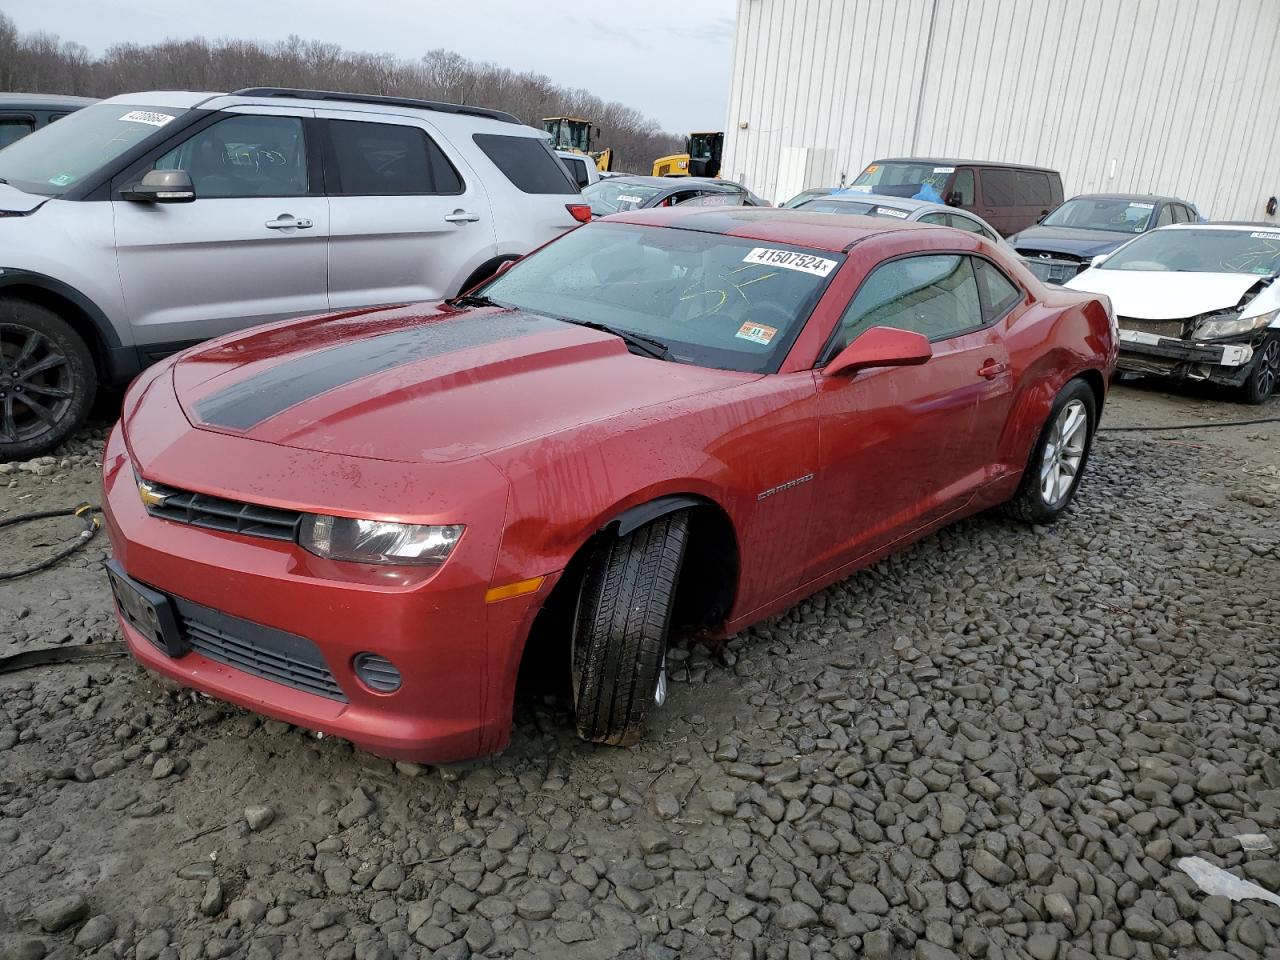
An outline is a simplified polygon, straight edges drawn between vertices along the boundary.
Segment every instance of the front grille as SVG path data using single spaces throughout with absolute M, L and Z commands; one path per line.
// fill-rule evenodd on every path
M 306 638 L 235 617 L 178 597 L 172 597 L 183 640 L 194 650 L 211 659 L 259 677 L 332 700 L 343 701 L 347 699 L 316 645 Z
M 1117 319 L 1119 327 L 1124 330 L 1129 330 L 1177 339 L 1184 339 L 1189 332 L 1185 330 L 1189 321 L 1182 319 L 1150 320 L 1119 316 Z
M 215 530 L 282 541 L 295 541 L 302 516 L 300 512 L 273 508 L 186 491 L 158 484 L 147 482 L 148 491 L 154 495 L 154 502 L 148 504 L 147 511 L 153 517 Z

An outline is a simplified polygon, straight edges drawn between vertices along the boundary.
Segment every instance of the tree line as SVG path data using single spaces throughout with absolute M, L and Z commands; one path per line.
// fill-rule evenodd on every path
M 601 132 L 592 145 L 614 147 L 614 168 L 647 174 L 654 158 L 683 150 L 681 139 L 662 131 L 656 121 L 619 102 L 603 100 L 587 90 L 561 87 L 542 74 L 473 61 L 445 49 L 433 49 L 416 61 L 387 54 L 350 52 L 338 45 L 291 36 L 282 42 L 194 38 L 146 45 L 129 43 L 112 46 L 98 57 L 84 46 L 45 32 L 20 32 L 10 18 L 0 11 L 0 90 L 100 97 L 151 89 L 227 91 L 253 86 L 283 86 L 430 99 L 505 110 L 540 129 L 542 116 L 572 115 L 593 120 Z

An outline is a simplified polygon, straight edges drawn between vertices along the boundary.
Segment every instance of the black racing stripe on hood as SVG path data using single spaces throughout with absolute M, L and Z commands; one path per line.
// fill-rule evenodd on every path
M 335 346 L 280 364 L 207 396 L 195 405 L 196 415 L 203 424 L 246 431 L 291 407 L 336 388 L 395 367 L 473 347 L 517 337 L 552 328 L 558 322 L 544 317 L 514 311 L 477 317 L 459 317 L 424 324 Z

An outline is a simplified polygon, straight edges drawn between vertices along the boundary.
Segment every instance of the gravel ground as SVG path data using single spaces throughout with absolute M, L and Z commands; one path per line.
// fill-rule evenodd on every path
M 633 749 L 594 748 L 576 741 L 563 703 L 522 702 L 512 747 L 496 758 L 442 769 L 392 763 L 164 685 L 119 658 L 0 675 L 0 957 L 384 959 L 481 957 L 949 960 L 960 958 L 1210 957 L 1243 960 L 1280 957 L 1280 906 L 1204 895 L 1174 862 L 1195 855 L 1271 890 L 1280 890 L 1280 425 L 1177 434 L 1104 433 L 1072 515 L 1052 529 L 1030 529 L 987 515 L 945 531 L 714 649 L 675 650 L 672 691 L 646 742 Z M 116 639 L 98 542 L 53 570 L 0 585 L 0 654 Z M 90 428 L 36 471 L 0 463 L 0 517 L 97 498 L 95 463 L 104 430 Z M 1280 415 L 1280 401 L 1261 409 L 1122 386 L 1108 409 L 1108 425 Z M 63 519 L 0 532 L 0 570 L 76 530 Z

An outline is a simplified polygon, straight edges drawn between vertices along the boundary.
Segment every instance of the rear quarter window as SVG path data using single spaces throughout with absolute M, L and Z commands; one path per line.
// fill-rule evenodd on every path
M 473 135 L 473 141 L 515 187 L 527 194 L 570 194 L 579 192 L 577 185 L 544 140 L 532 137 L 477 133 Z

